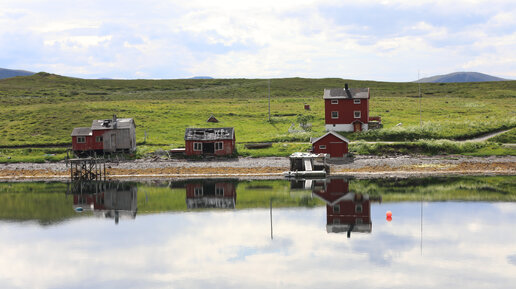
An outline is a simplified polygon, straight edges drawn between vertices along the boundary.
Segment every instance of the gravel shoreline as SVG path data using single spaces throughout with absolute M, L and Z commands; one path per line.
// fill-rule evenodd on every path
M 503 156 L 473 157 L 456 155 L 436 156 L 356 156 L 352 161 L 330 162 L 331 175 L 346 175 L 363 178 L 409 177 L 459 175 L 516 175 L 516 156 Z M 282 178 L 282 172 L 289 170 L 289 159 L 285 157 L 266 157 L 262 158 L 243 158 L 224 160 L 217 159 L 209 160 L 183 160 L 145 159 L 115 163 L 109 163 L 105 166 L 110 170 L 110 177 L 122 179 L 148 179 L 171 178 L 208 177 L 270 178 Z M 63 161 L 56 163 L 16 163 L 0 165 L 0 181 L 64 180 L 68 178 L 69 169 Z

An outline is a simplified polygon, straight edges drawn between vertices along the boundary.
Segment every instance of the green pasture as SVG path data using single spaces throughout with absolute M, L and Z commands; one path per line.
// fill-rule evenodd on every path
M 416 83 L 394 83 L 337 79 L 310 79 L 292 78 L 271 80 L 271 121 L 268 120 L 267 80 L 262 79 L 162 80 L 87 80 L 41 73 L 28 77 L 18 77 L 0 80 L 0 147 L 32 145 L 65 145 L 71 142 L 70 134 L 74 127 L 89 127 L 94 119 L 110 118 L 114 115 L 134 118 L 137 125 L 137 143 L 153 146 L 180 147 L 184 145 L 184 132 L 186 127 L 235 127 L 237 143 L 256 142 L 305 142 L 324 133 L 324 104 L 322 98 L 324 88 L 343 87 L 346 82 L 352 87 L 367 87 L 371 88 L 370 115 L 382 116 L 384 129 L 344 135 L 352 140 L 412 141 L 422 139 L 442 139 L 455 140 L 469 138 L 491 132 L 516 127 L 516 81 L 476 83 L 421 84 L 422 98 L 418 98 L 418 87 Z M 294 123 L 294 130 L 299 131 L 298 115 L 313 117 L 310 131 L 289 133 L 289 128 Z M 213 114 L 220 122 L 215 124 L 207 123 L 207 118 Z M 250 152 L 240 149 L 244 155 L 257 155 L 270 153 Z M 304 111 L 304 104 L 309 104 L 312 110 Z M 273 150 L 273 154 L 282 152 Z

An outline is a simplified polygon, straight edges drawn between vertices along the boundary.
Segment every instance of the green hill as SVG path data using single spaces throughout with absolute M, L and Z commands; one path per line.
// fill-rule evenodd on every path
M 0 146 L 43 145 L 70 144 L 70 134 L 74 127 L 89 126 L 93 119 L 110 118 L 114 113 L 121 117 L 133 117 L 137 125 L 137 141 L 141 144 L 147 131 L 146 145 L 179 146 L 184 144 L 184 132 L 186 127 L 235 126 L 237 142 L 290 141 L 296 142 L 309 140 L 310 136 L 320 136 L 324 131 L 324 107 L 322 97 L 324 88 L 341 87 L 346 83 L 351 87 L 369 87 L 371 91 L 370 114 L 382 116 L 384 129 L 365 133 L 346 135 L 352 139 L 378 140 L 455 139 L 470 137 L 505 128 L 516 127 L 516 81 L 469 83 L 421 83 L 422 99 L 418 99 L 418 86 L 414 83 L 397 83 L 347 80 L 335 78 L 319 79 L 288 78 L 271 80 L 271 108 L 272 120 L 268 123 L 267 79 L 188 79 L 166 80 L 88 80 L 43 73 L 38 73 L 31 76 L 5 79 L 0 80 Z M 309 115 L 313 117 L 312 130 L 305 133 L 288 133 L 289 126 L 297 122 L 297 115 Z M 218 124 L 206 123 L 207 118 L 213 114 L 220 120 Z M 304 110 L 304 103 L 312 106 L 310 111 Z M 420 103 L 422 124 L 420 128 Z

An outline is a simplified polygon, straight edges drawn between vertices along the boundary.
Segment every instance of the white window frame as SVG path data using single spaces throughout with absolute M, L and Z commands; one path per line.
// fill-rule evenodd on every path
M 103 142 L 103 136 L 96 136 L 96 142 L 99 143 Z
M 319 149 L 324 150 L 326 149 L 326 145 L 319 145 Z
M 224 196 L 224 188 L 222 187 L 215 187 L 215 195 L 218 196 Z
M 194 142 L 193 145 L 193 150 L 196 151 L 202 151 L 202 143 L 200 142 Z
M 216 152 L 218 149 L 218 151 L 223 150 L 223 142 L 215 142 L 215 148 Z
M 361 118 L 361 111 L 354 111 L 354 118 Z
M 363 212 L 363 208 L 362 204 L 357 204 L 355 207 L 355 212 L 357 213 L 361 213 Z
M 338 111 L 331 111 L 331 118 L 334 119 L 338 119 L 339 118 L 339 114 Z M 336 114 L 334 117 L 334 112 Z
M 84 136 L 77 136 L 77 143 L 86 143 L 86 137 Z
M 338 104 L 338 99 L 334 100 L 331 100 L 331 104 Z
M 333 213 L 340 213 L 340 204 L 337 204 L 333 206 Z
M 195 187 L 194 190 L 194 196 L 198 197 L 203 196 L 203 187 Z
M 361 104 L 361 100 L 359 99 L 354 99 L 354 104 Z

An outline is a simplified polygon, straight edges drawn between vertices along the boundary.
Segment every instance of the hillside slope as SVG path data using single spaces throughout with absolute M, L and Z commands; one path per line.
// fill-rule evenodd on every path
M 479 82 L 502 81 L 506 81 L 506 79 L 501 78 L 481 73 L 475 72 L 457 72 L 444 75 L 439 75 L 420 79 L 420 83 L 453 83 L 474 82 Z
M 9 78 L 19 76 L 29 76 L 34 74 L 35 73 L 27 71 L 21 70 L 16 70 L 0 68 L 0 79 Z

